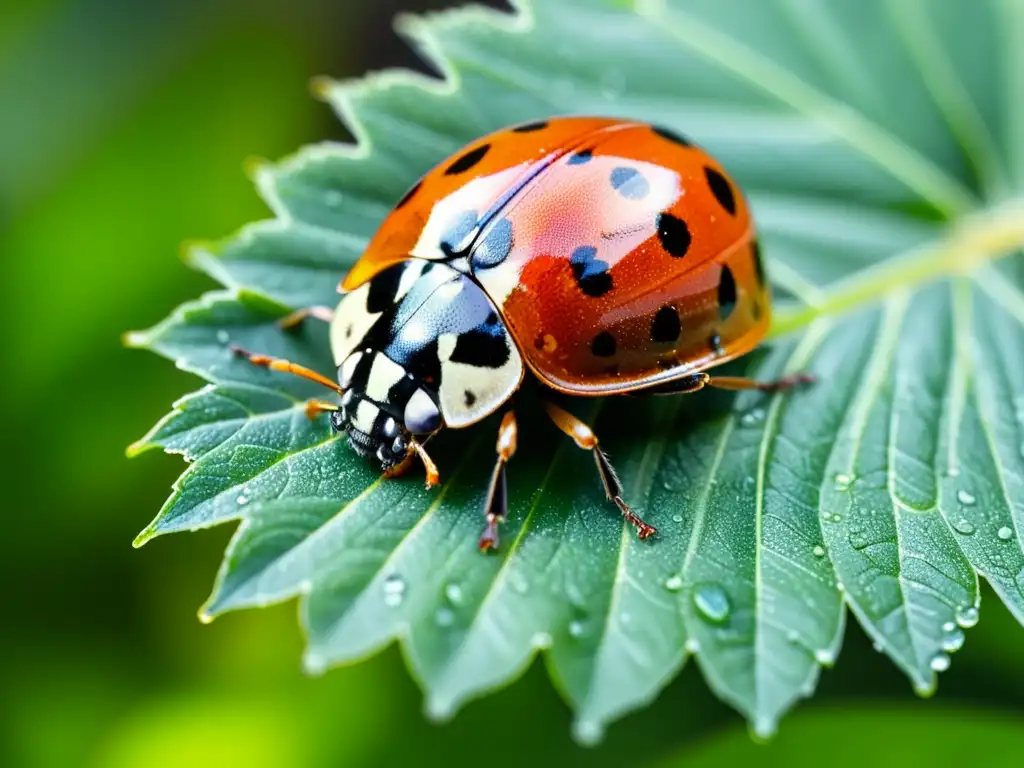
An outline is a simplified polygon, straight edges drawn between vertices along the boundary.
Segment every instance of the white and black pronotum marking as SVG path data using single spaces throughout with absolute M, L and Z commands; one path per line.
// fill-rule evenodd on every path
M 414 258 L 383 270 L 364 285 L 342 298 L 331 325 L 331 342 L 341 388 L 345 390 L 339 410 L 331 415 L 334 429 L 347 432 L 351 447 L 360 455 L 377 457 L 385 470 L 406 459 L 411 438 L 422 440 L 442 427 L 464 427 L 489 415 L 508 399 L 520 383 L 525 370 L 519 353 L 491 300 L 472 279 L 444 264 Z

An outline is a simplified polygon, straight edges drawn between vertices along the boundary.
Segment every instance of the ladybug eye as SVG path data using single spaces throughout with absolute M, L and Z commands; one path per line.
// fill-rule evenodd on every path
M 422 434 L 432 432 L 440 427 L 440 414 L 432 399 L 422 389 L 418 389 L 409 400 L 404 411 L 404 419 L 406 427 L 412 434 Z

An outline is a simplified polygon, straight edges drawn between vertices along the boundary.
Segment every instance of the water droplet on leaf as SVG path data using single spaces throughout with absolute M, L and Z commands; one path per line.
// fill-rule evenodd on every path
M 576 638 L 580 638 L 584 633 L 584 628 L 583 623 L 577 620 L 572 620 L 568 626 L 568 632 L 571 637 Z
M 462 602 L 463 596 L 461 588 L 456 583 L 451 583 L 446 586 L 445 590 L 445 594 L 448 600 L 454 605 L 460 605 Z
M 962 628 L 970 628 L 976 625 L 979 619 L 979 613 L 978 608 L 972 605 L 960 607 L 956 612 L 956 623 Z
M 755 408 L 742 416 L 740 420 L 741 425 L 750 427 L 758 424 L 764 419 L 765 413 L 763 409 L 759 408 Z
M 678 575 L 674 575 L 665 580 L 665 586 L 669 591 L 676 592 L 680 590 L 683 586 L 683 579 Z
M 962 489 L 957 491 L 957 498 L 960 503 L 966 506 L 973 506 L 976 502 L 976 497 L 968 491 Z
M 403 578 L 397 574 L 392 574 L 385 579 L 383 584 L 384 598 L 385 604 L 391 607 L 398 607 L 403 601 L 406 588 L 406 584 Z
M 950 663 L 950 657 L 943 653 L 941 653 L 936 655 L 931 659 L 930 664 L 931 669 L 937 672 L 943 672 L 949 669 Z
M 959 533 L 963 535 L 970 535 L 974 533 L 975 529 L 972 523 L 965 518 L 961 518 L 954 523 L 953 528 Z
M 853 480 L 851 476 L 843 473 L 837 473 L 834 477 L 835 490 L 840 491 L 847 491 L 851 487 Z
M 701 584 L 694 589 L 693 600 L 695 606 L 703 618 L 713 623 L 722 623 L 727 619 L 731 608 L 727 593 L 719 584 Z
M 820 545 L 815 545 L 812 551 L 815 557 L 824 557 L 825 553 L 825 549 Z
M 954 629 L 946 633 L 942 639 L 941 646 L 944 651 L 951 653 L 958 651 L 963 645 L 965 641 L 965 635 L 963 631 L 954 627 Z
M 835 662 L 835 653 L 830 649 L 822 648 L 816 650 L 814 653 L 815 660 L 820 664 L 824 666 L 832 666 Z
M 454 614 L 450 609 L 441 607 L 443 608 L 438 609 L 435 615 L 435 620 L 438 626 L 443 627 L 448 627 L 454 622 Z
M 998 530 L 997 535 L 1000 540 L 1004 541 L 1008 541 L 1013 538 L 1013 531 L 1010 527 L 1004 526 Z

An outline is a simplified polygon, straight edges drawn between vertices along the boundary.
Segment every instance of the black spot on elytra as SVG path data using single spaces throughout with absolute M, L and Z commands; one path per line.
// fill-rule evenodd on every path
M 581 246 L 572 253 L 570 261 L 575 279 L 582 292 L 588 296 L 596 298 L 604 295 L 612 289 L 613 283 L 608 264 L 596 258 L 596 249 L 592 246 Z
M 395 210 L 399 209 L 406 205 L 419 190 L 422 185 L 422 181 L 419 181 L 408 190 L 398 202 L 395 206 Z
M 591 351 L 593 355 L 600 357 L 609 357 L 614 355 L 616 351 L 616 342 L 614 336 L 606 331 L 602 331 L 594 337 L 591 343 Z
M 372 278 L 369 285 L 366 303 L 366 311 L 372 314 L 381 313 L 393 305 L 402 274 L 407 265 L 401 264 L 383 271 Z
M 686 222 L 668 213 L 660 213 L 657 219 L 657 233 L 662 246 L 671 256 L 678 258 L 685 256 L 692 242 L 692 238 Z
M 723 265 L 717 292 L 717 297 L 720 310 L 720 314 L 723 320 L 727 318 L 732 312 L 735 307 L 737 299 L 737 290 L 735 280 L 732 271 L 727 265 Z
M 626 167 L 618 167 L 613 170 L 610 177 L 611 186 L 624 197 L 631 200 L 640 200 L 647 196 L 650 190 L 649 184 L 644 176 L 637 169 Z
M 570 156 L 567 162 L 570 165 L 580 165 L 588 162 L 592 159 L 593 154 L 591 149 L 583 149 Z
M 759 286 L 763 287 L 766 283 L 766 276 L 763 263 L 759 241 L 755 239 L 752 244 L 751 248 L 754 265 L 755 273 Z
M 546 121 L 540 120 L 542 121 L 536 121 L 530 122 L 514 127 L 511 131 L 518 133 L 527 133 L 542 130 L 547 127 L 549 123 Z
M 508 257 L 513 245 L 512 225 L 508 219 L 504 218 L 493 224 L 488 232 L 473 251 L 472 260 L 473 267 L 486 269 L 496 266 L 501 263 Z
M 693 143 L 680 134 L 670 129 L 660 126 L 652 126 L 652 129 L 655 134 L 669 141 L 684 147 L 691 147 Z
M 473 233 L 477 226 L 478 218 L 476 211 L 470 210 L 461 213 L 455 218 L 441 238 L 440 249 L 449 259 L 461 253 L 460 249 L 467 237 Z
M 484 144 L 476 148 L 467 152 L 452 162 L 445 171 L 445 175 L 454 175 L 462 173 L 472 168 L 486 155 L 490 148 L 490 144 Z
M 721 173 L 709 167 L 704 167 L 705 175 L 709 186 L 713 194 L 721 206 L 733 216 L 736 211 L 736 200 L 730 183 Z
M 495 333 L 483 328 L 476 328 L 467 332 L 459 334 L 450 358 L 451 361 L 486 368 L 500 368 L 510 359 L 510 352 L 505 337 L 503 333 Z
M 476 394 L 469 390 L 464 390 L 464 404 L 467 408 L 473 406 L 476 402 L 477 398 Z
M 650 335 L 653 342 L 665 343 L 674 342 L 678 339 L 681 332 L 681 322 L 678 312 L 674 307 L 667 305 L 661 307 L 654 316 L 651 324 Z

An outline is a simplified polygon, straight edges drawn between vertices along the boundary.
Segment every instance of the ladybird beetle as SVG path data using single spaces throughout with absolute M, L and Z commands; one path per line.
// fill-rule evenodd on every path
M 300 310 L 281 322 L 288 328 L 311 316 L 328 322 L 338 382 L 287 361 L 235 349 L 254 364 L 312 379 L 338 392 L 341 402 L 310 401 L 308 415 L 329 412 L 332 429 L 345 432 L 355 453 L 378 460 L 387 476 L 401 474 L 418 457 L 425 467 L 428 488 L 438 482 L 438 472 L 423 445 L 442 428 L 464 428 L 505 407 L 497 442 L 497 458 L 487 497 L 480 549 L 496 548 L 507 505 L 505 466 L 516 450 L 517 424 L 509 401 L 529 371 L 545 389 L 576 396 L 687 393 L 709 385 L 727 389 L 777 390 L 810 380 L 802 374 L 772 382 L 709 375 L 706 370 L 751 351 L 763 338 L 770 323 L 770 296 L 748 204 L 717 160 L 674 131 L 639 122 L 593 117 L 564 117 L 513 126 L 480 138 L 430 171 L 398 201 L 338 288 L 343 295 L 336 309 L 317 307 Z M 593 456 L 605 493 L 644 539 L 656 532 L 625 503 L 621 484 L 590 427 L 546 399 L 543 405 L 557 427 Z

